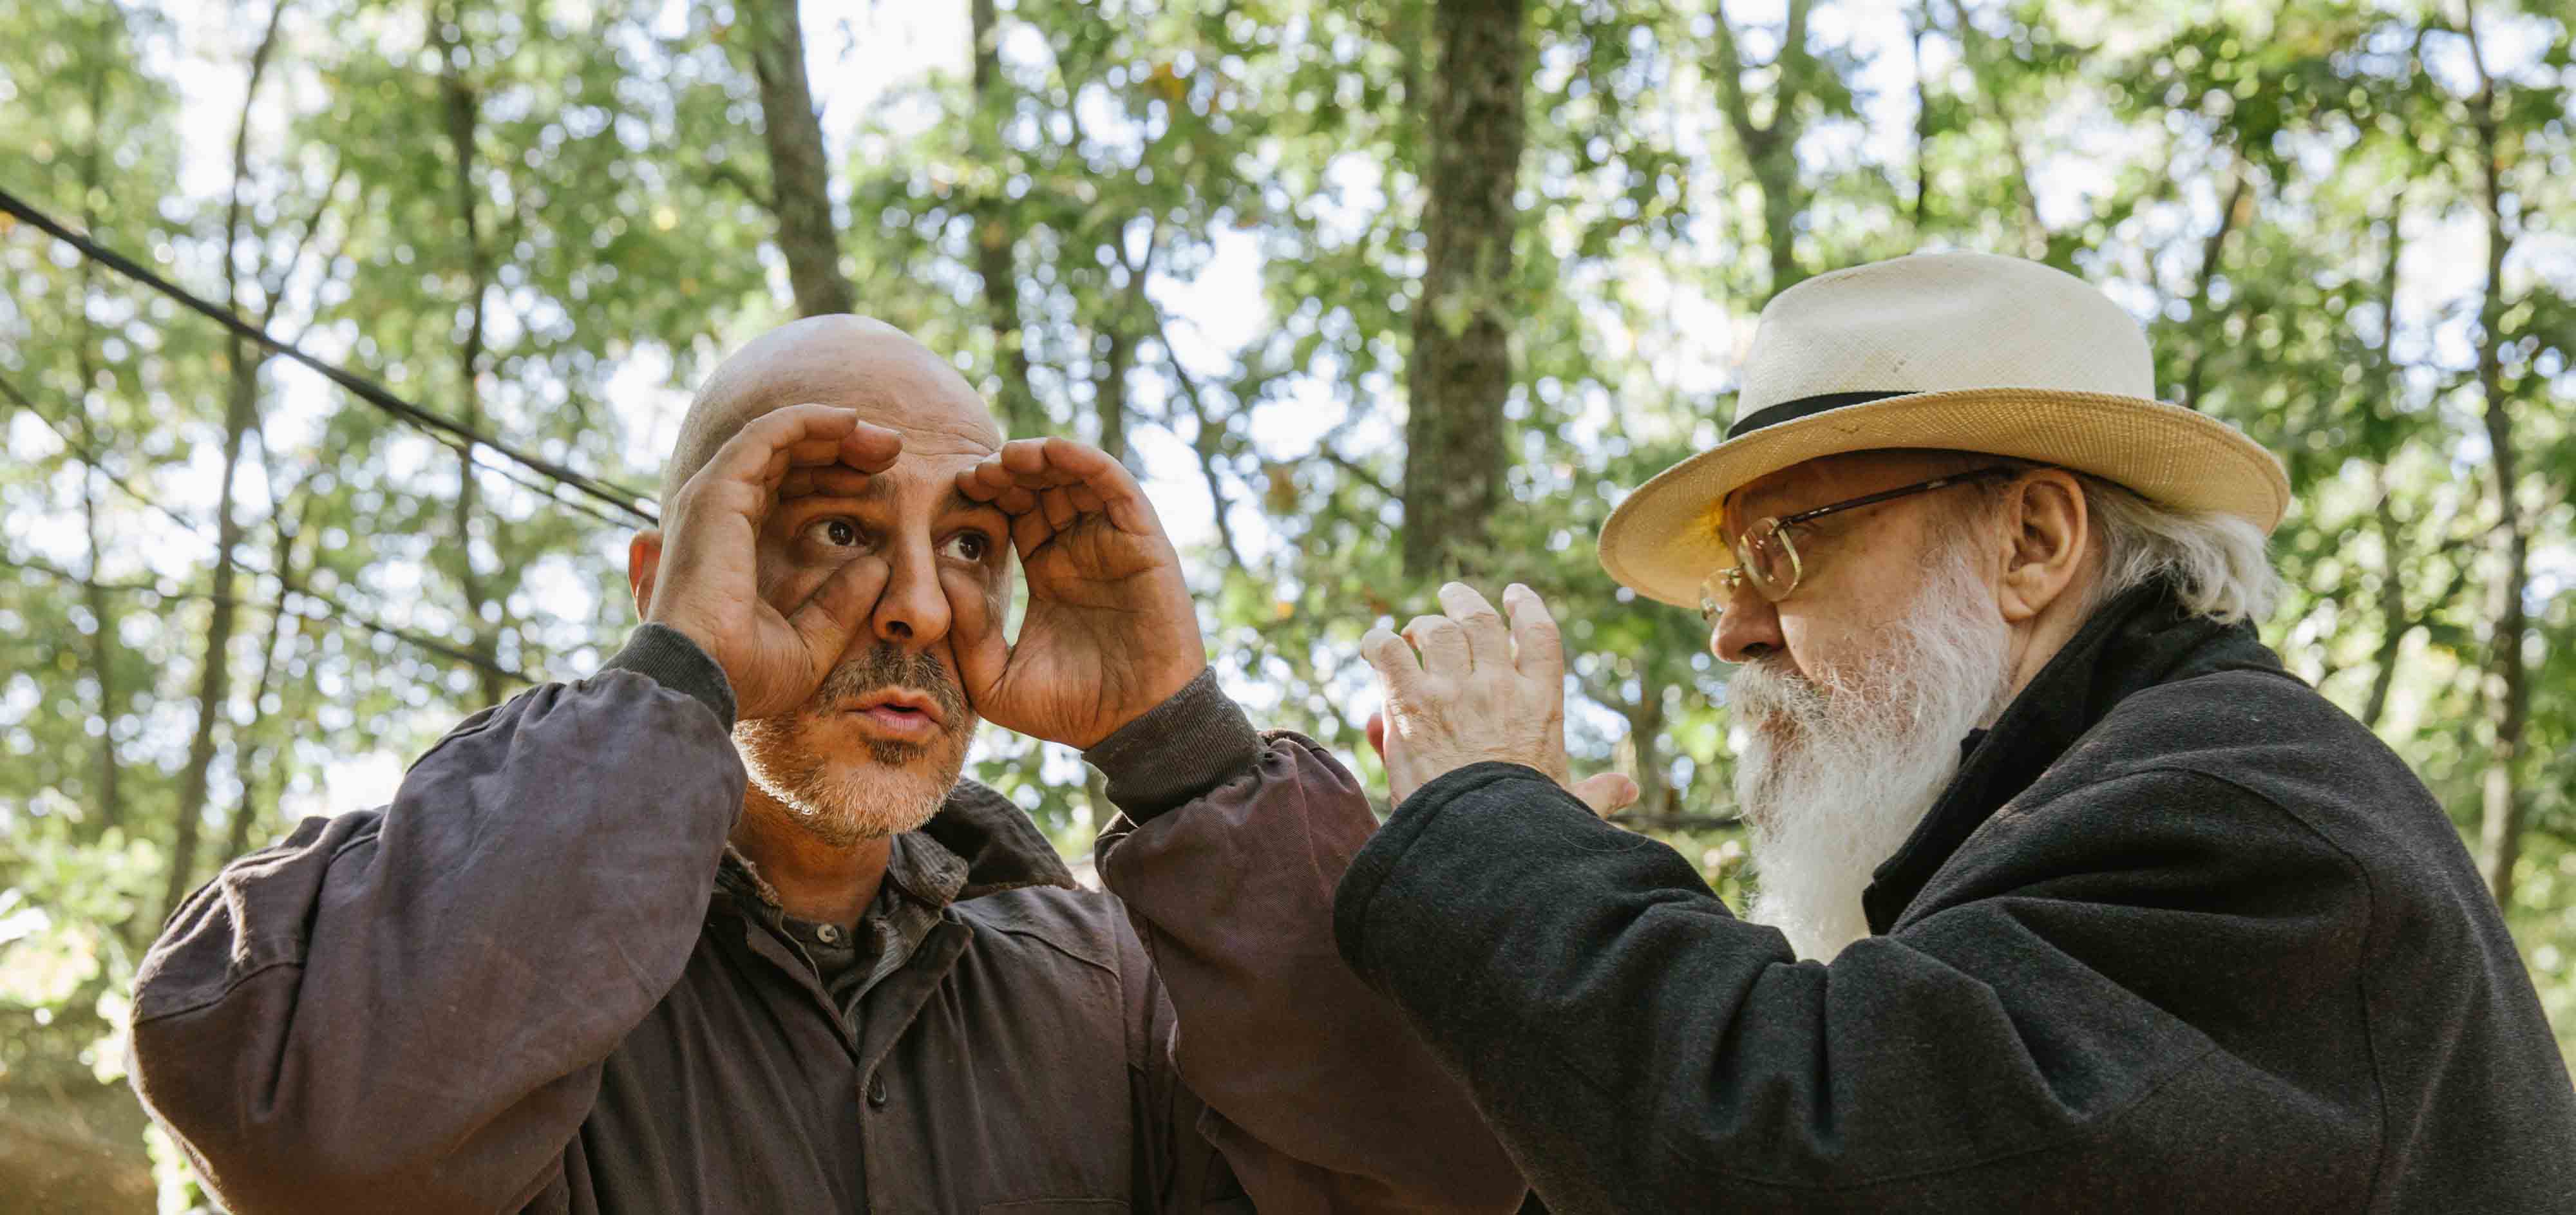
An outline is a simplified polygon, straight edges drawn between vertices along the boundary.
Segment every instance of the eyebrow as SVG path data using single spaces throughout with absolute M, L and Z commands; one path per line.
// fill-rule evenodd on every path
M 882 478 L 871 476 L 858 490 L 845 493 L 817 493 L 805 496 L 875 504 L 891 497 L 895 491 L 894 484 Z M 976 501 L 952 482 L 934 509 L 934 515 L 965 513 L 986 509 L 998 509 L 990 503 Z

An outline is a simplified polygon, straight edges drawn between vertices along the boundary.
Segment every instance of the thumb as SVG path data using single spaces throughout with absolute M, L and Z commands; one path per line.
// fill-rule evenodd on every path
M 1385 757 L 1386 745 L 1386 719 L 1382 712 L 1372 711 L 1365 725 L 1365 734 L 1369 744 L 1383 762 Z
M 867 617 L 885 588 L 890 570 L 884 561 L 871 558 L 854 559 L 832 574 L 788 619 L 810 656 L 814 672 L 827 672 L 859 631 L 866 627 Z
M 1605 818 L 1635 803 L 1639 796 L 1639 789 L 1635 781 L 1624 774 L 1612 772 L 1595 775 L 1573 785 L 1570 791 L 1597 815 Z

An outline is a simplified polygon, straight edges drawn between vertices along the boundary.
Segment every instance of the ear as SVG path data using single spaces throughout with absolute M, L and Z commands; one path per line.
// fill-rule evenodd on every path
M 635 534 L 630 541 L 628 574 L 637 618 L 648 617 L 657 570 L 662 540 L 658 531 L 648 529 Z
M 2016 624 L 2032 619 L 2072 591 L 2090 553 L 2089 519 L 2080 481 L 2068 471 L 2053 468 L 2033 471 L 2011 485 L 1996 517 L 2008 530 L 2002 572 L 1997 587 L 1998 605 L 2007 621 Z

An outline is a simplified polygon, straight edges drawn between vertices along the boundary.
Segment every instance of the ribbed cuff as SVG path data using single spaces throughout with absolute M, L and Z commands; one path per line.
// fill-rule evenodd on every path
M 1220 689 L 1212 668 L 1203 671 L 1177 694 L 1124 726 L 1084 753 L 1084 759 L 1107 777 L 1106 795 L 1127 817 L 1139 824 L 1184 804 L 1250 768 L 1262 753 L 1263 741 L 1240 708 Z
M 737 705 L 726 675 L 714 659 L 685 634 L 662 624 L 648 622 L 635 629 L 624 647 L 603 664 L 601 670 L 621 669 L 643 674 L 667 688 L 692 696 L 710 709 L 729 733 L 736 721 Z

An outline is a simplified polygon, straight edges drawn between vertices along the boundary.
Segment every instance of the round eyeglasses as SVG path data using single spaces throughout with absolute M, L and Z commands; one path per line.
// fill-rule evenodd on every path
M 1793 542 L 1791 529 L 1831 514 L 1943 488 L 2018 474 L 2021 470 L 1999 466 L 1936 478 L 1783 516 L 1759 518 L 1728 541 L 1736 564 L 1710 573 L 1701 584 L 1701 610 L 1704 620 L 1713 628 L 1738 587 L 1748 582 L 1765 601 L 1778 604 L 1801 583 L 1807 566 Z

